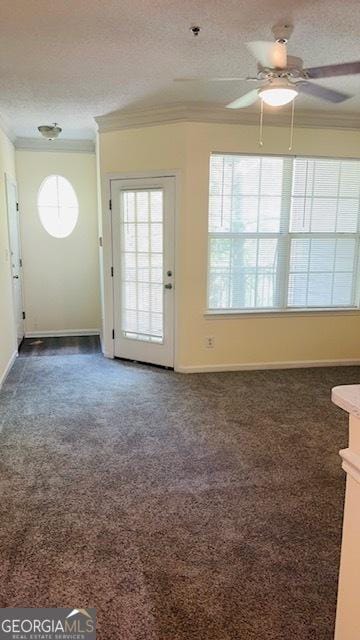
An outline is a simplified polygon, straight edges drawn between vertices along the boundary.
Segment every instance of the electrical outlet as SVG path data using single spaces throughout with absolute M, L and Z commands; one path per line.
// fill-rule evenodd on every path
M 213 349 L 215 345 L 215 340 L 213 336 L 209 336 L 205 338 L 205 348 L 209 349 Z

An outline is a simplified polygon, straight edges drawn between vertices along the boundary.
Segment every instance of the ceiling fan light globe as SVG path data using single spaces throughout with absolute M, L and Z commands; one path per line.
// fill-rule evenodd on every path
M 298 94 L 297 90 L 291 87 L 271 87 L 262 89 L 259 93 L 260 98 L 269 106 L 282 106 L 288 104 L 294 100 Z

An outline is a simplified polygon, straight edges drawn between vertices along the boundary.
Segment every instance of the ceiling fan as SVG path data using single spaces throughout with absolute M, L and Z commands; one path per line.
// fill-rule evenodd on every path
M 243 80 L 260 83 L 260 87 L 252 90 L 228 104 L 226 108 L 238 109 L 250 106 L 260 98 L 265 103 L 273 107 L 285 105 L 293 101 L 299 93 L 307 94 L 319 99 L 334 103 L 340 103 L 353 96 L 308 81 L 314 79 L 356 74 L 360 74 L 360 61 L 308 68 L 303 69 L 303 62 L 301 58 L 288 55 L 287 50 L 287 43 L 293 30 L 293 25 L 274 25 L 272 32 L 276 42 L 255 41 L 245 44 L 258 61 L 258 74 L 253 77 L 178 78 L 179 81 L 236 81 Z

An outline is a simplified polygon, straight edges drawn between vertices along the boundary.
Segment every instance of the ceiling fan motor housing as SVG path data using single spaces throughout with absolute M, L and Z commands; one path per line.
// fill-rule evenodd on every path
M 287 55 L 287 66 L 283 69 L 267 68 L 258 63 L 258 76 L 257 76 L 259 80 L 267 80 L 273 78 L 295 78 L 293 79 L 304 78 L 305 80 L 305 74 L 303 70 L 303 60 L 299 57 Z

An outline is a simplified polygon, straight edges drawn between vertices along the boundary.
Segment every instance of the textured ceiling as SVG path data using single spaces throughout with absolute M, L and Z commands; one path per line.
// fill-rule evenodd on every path
M 173 84 L 174 77 L 193 75 L 241 75 L 256 72 L 256 63 L 243 44 L 247 41 L 257 39 L 271 39 L 271 25 L 283 20 L 292 22 L 295 27 L 288 51 L 303 58 L 306 66 L 351 61 L 360 58 L 359 38 L 360 28 L 359 0 L 95 0 L 0 0 L 0 114 L 18 136 L 35 136 L 37 125 L 56 121 L 60 123 L 67 138 L 92 136 L 95 128 L 93 118 L 119 109 L 186 101 L 199 101 L 225 104 L 248 90 L 250 86 L 246 82 L 218 84 Z M 360 109 L 360 76 L 320 81 L 325 85 L 354 94 L 353 98 L 341 105 L 329 105 L 309 97 L 298 98 L 299 108 L 340 111 L 358 113 Z M 203 30 L 198 38 L 194 38 L 188 28 L 193 24 L 199 24 Z

